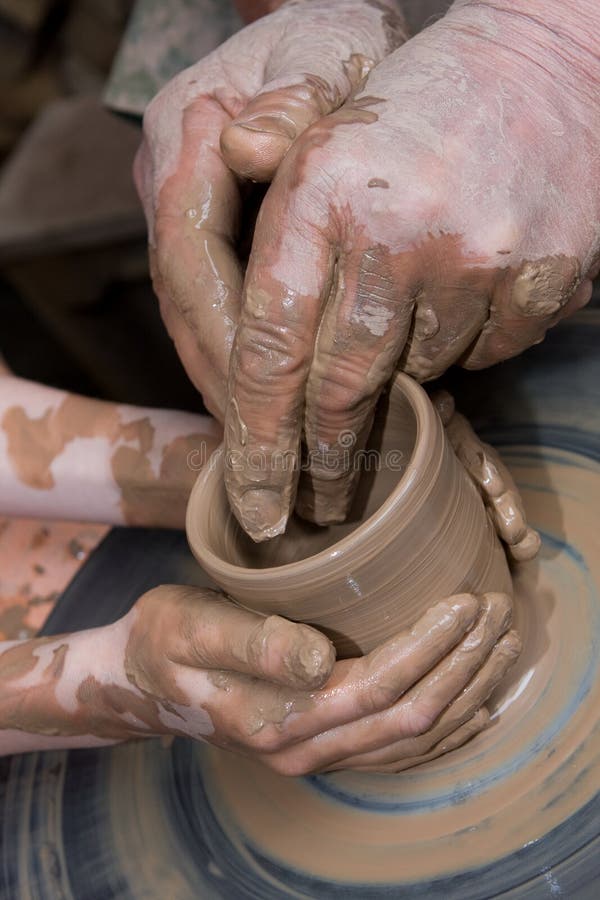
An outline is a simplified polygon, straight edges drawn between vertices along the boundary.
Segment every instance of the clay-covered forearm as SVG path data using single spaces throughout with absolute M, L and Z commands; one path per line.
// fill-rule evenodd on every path
M 198 472 L 220 441 L 220 428 L 211 418 L 176 411 L 147 409 L 99 401 L 45 387 L 8 375 L 0 376 L 0 512 L 9 515 L 39 516 L 122 524 L 174 527 L 183 527 L 187 498 Z
M 152 644 L 150 657 L 140 666 L 139 658 L 149 630 L 146 626 L 141 639 L 133 627 L 139 616 L 135 609 L 112 625 L 69 634 L 0 644 L 0 755 L 34 750 L 102 746 L 128 740 L 170 733 L 187 735 L 198 724 L 194 719 L 183 728 L 183 718 L 176 708 L 179 695 L 176 685 L 169 685 L 169 701 L 150 694 L 144 685 L 150 668 L 162 672 L 168 662 L 159 641 Z M 174 623 L 167 610 L 166 623 Z
M 98 746 L 114 743 L 121 738 L 114 726 L 109 725 L 108 717 L 93 714 L 88 700 L 91 686 L 99 680 L 91 667 L 98 664 L 104 654 L 102 647 L 106 647 L 105 629 L 94 629 L 89 631 L 49 638 L 0 643 L 0 755 L 38 750 Z

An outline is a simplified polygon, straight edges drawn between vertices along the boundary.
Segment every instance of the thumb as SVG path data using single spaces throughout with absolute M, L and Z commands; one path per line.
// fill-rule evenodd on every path
M 257 181 L 270 181 L 294 140 L 312 123 L 337 109 L 362 85 L 371 69 L 388 53 L 407 38 L 402 19 L 394 17 L 394 29 L 371 20 L 375 9 L 364 4 L 350 3 L 346 6 L 360 6 L 360 15 L 354 16 L 351 27 L 340 30 L 339 21 L 340 9 L 335 19 L 313 22 L 308 34 L 298 33 L 298 28 L 285 30 L 279 43 L 271 54 L 265 73 L 265 83 L 261 89 L 221 133 L 220 146 L 225 162 L 238 175 Z
M 220 141 L 223 157 L 228 166 L 239 175 L 258 181 L 270 181 L 294 140 L 312 123 L 333 111 L 345 101 L 354 87 L 349 77 L 341 76 L 332 84 L 316 75 L 297 75 L 296 83 L 281 85 L 282 78 L 271 81 L 252 99 L 239 116 L 230 123 L 222 132 Z M 366 75 L 372 66 L 372 61 L 364 58 L 360 64 L 356 64 Z

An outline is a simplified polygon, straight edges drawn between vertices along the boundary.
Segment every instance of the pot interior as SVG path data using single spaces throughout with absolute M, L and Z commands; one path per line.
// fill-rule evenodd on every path
M 349 516 L 345 522 L 324 527 L 309 523 L 296 514 L 291 517 L 286 532 L 274 539 L 258 544 L 246 535 L 230 510 L 221 473 L 212 493 L 206 532 L 203 536 L 210 549 L 216 556 L 232 565 L 248 568 L 272 568 L 305 559 L 331 547 L 359 527 L 376 512 L 398 485 L 404 474 L 414 451 L 418 427 L 415 411 L 403 391 L 396 385 L 391 392 L 383 395 L 378 405 L 374 424 L 366 451 L 356 462 L 361 472 L 356 496 Z M 308 473 L 303 471 L 300 479 L 309 479 Z

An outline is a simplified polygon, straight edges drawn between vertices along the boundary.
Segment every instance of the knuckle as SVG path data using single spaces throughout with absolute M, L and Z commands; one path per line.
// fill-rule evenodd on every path
M 362 698 L 362 704 L 364 714 L 375 713 L 388 708 L 395 703 L 398 698 L 398 689 L 393 685 L 378 681 L 375 681 L 369 684 Z
M 310 348 L 306 338 L 287 325 L 283 326 L 266 320 L 243 324 L 240 331 L 237 359 L 240 384 L 248 383 L 249 390 L 253 392 L 257 387 L 264 386 L 267 382 L 271 388 L 291 379 L 302 379 L 306 371 Z
M 166 603 L 170 603 L 172 599 L 172 595 L 169 586 L 159 586 L 149 590 L 140 596 L 136 603 L 136 608 L 141 615 L 148 616 L 148 621 L 151 626 L 153 623 L 157 610 L 164 607 Z
M 328 181 L 332 178 L 330 174 L 332 159 L 331 151 L 322 144 L 323 132 L 331 127 L 319 120 L 310 125 L 295 142 L 293 146 L 293 151 L 290 159 L 297 171 L 311 173 L 308 177 L 302 181 L 301 185 L 304 192 L 312 196 L 320 202 L 320 192 L 316 190 L 316 185 L 323 178 Z
M 485 595 L 499 632 L 502 633 L 508 629 L 512 621 L 513 609 L 513 602 L 511 597 L 507 593 L 492 592 Z
M 246 656 L 249 664 L 254 670 L 261 671 L 268 669 L 268 642 L 269 632 L 268 619 L 265 619 L 256 624 L 248 636 L 246 643 Z
M 356 171 L 356 160 L 348 160 L 348 154 L 336 145 L 332 139 L 333 133 L 331 116 L 314 122 L 294 141 L 281 166 L 281 176 L 292 186 L 295 208 L 299 211 L 308 209 L 315 213 L 328 213 L 333 199 L 339 205 L 340 198 L 349 196 L 350 181 L 358 182 Z
M 249 664 L 258 671 L 273 674 L 282 671 L 287 652 L 293 641 L 292 633 L 295 626 L 278 615 L 270 615 L 259 622 L 252 630 L 248 637 L 247 644 L 247 656 Z
M 432 727 L 439 713 L 431 708 L 425 700 L 418 699 L 404 706 L 402 713 L 402 730 L 406 737 L 418 737 L 427 733 Z
M 249 744 L 253 750 L 262 754 L 276 754 L 284 749 L 287 745 L 287 740 L 283 732 L 275 726 L 266 725 L 250 737 Z
M 161 124 L 166 114 L 169 98 L 169 87 L 167 86 L 156 95 L 150 102 L 145 110 L 143 118 L 143 134 L 151 146 L 157 134 L 160 130 Z
M 421 383 L 432 379 L 442 372 L 437 371 L 437 363 L 422 353 L 410 353 L 401 369 L 417 381 Z
M 364 402 L 374 396 L 374 390 L 369 386 L 367 361 L 354 357 L 343 358 L 337 357 L 333 360 L 325 360 L 315 366 L 315 374 L 319 379 L 319 406 L 322 411 L 333 415 L 348 411 L 354 411 L 359 409 L 363 406 Z
M 515 561 L 526 561 L 535 558 L 541 546 L 541 538 L 538 532 L 534 529 L 528 527 L 525 536 L 518 542 L 509 548 L 510 554 Z
M 452 419 L 455 413 L 455 402 L 453 397 L 447 390 L 439 390 L 433 395 L 432 400 L 437 412 L 441 419 L 444 426 L 448 425 Z

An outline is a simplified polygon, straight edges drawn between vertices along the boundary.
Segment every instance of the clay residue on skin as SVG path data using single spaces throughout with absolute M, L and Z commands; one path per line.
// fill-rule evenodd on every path
M 120 435 L 120 423 L 116 407 L 69 394 L 56 409 L 51 407 L 40 418 L 30 418 L 23 407 L 16 406 L 8 409 L 3 416 L 1 425 L 7 436 L 7 450 L 14 471 L 23 482 L 31 487 L 42 490 L 50 490 L 55 484 L 51 469 L 52 461 L 62 453 L 67 444 L 79 437 L 106 437 L 112 444 Z
M 0 656 L 0 682 L 4 683 L 18 679 L 28 674 L 35 669 L 37 662 L 37 658 L 34 653 L 35 645 L 29 642 L 25 644 L 18 644 L 5 650 Z M 36 645 L 40 646 L 42 642 L 46 641 L 56 640 L 53 638 L 38 639 Z
M 17 406 L 9 408 L 4 414 L 1 424 L 7 436 L 9 457 L 14 470 L 20 479 L 29 486 L 41 490 L 50 490 L 56 485 L 51 470 L 52 463 L 64 450 L 67 445 L 79 438 L 104 438 L 112 445 L 120 439 L 127 441 L 138 441 L 140 453 L 144 456 L 152 449 L 155 430 L 147 416 L 128 423 L 121 423 L 117 406 L 74 395 L 67 395 L 56 408 L 49 407 L 40 418 L 30 418 L 23 407 Z
M 171 703 L 186 705 L 190 702 L 185 692 L 180 688 L 174 675 L 174 668 L 171 661 L 164 652 L 164 633 L 161 627 L 148 628 L 143 615 L 139 615 L 133 622 L 125 649 L 124 662 L 124 670 L 128 681 L 146 697 L 164 696 L 168 694 Z M 163 622 L 165 628 L 173 628 L 173 617 L 164 613 Z M 155 606 L 157 622 L 162 612 Z
M 13 605 L 3 608 L 0 614 L 0 633 L 6 636 L 23 638 L 24 637 L 32 636 L 34 632 L 26 621 L 29 610 L 29 605 L 33 605 L 35 598 L 33 598 L 27 602 Z M 40 598 L 43 603 L 46 598 Z
M 396 306 L 410 309 L 407 334 L 392 325 L 384 337 L 397 351 L 392 363 L 420 380 L 434 379 L 456 362 L 476 369 L 515 355 L 540 340 L 559 317 L 586 302 L 589 272 L 592 255 L 597 255 L 594 132 L 580 95 L 581 80 L 548 78 L 558 62 L 551 52 L 546 66 L 534 65 L 526 52 L 527 35 L 515 34 L 518 45 L 494 44 L 505 79 L 499 96 L 485 38 L 478 28 L 481 10 L 470 4 L 455 4 L 450 14 L 375 66 L 359 94 L 312 126 L 292 146 L 264 200 L 246 282 L 290 298 L 287 321 L 277 310 L 261 319 L 260 334 L 276 334 L 287 355 L 283 363 L 264 354 L 261 378 L 254 383 L 257 402 L 267 400 L 262 422 L 255 430 L 246 403 L 239 407 L 249 426 L 249 443 L 279 422 L 280 445 L 297 452 L 302 436 L 292 423 L 303 415 L 310 424 L 309 454 L 331 445 L 343 427 L 363 437 L 382 383 L 368 385 L 371 394 L 364 396 L 367 375 L 390 377 L 378 360 L 386 348 L 363 345 L 363 327 L 347 334 L 325 322 L 329 314 L 351 319 L 328 301 L 332 256 L 346 286 L 346 306 L 357 305 L 357 322 L 362 315 L 353 277 L 358 258 L 383 244 L 387 252 L 367 307 L 378 300 L 376 290 L 385 282 L 396 287 Z M 263 509 L 258 496 L 247 518 L 230 490 L 242 526 L 257 540 L 279 534 L 268 511 L 277 511 L 277 498 L 265 491 Z M 274 487 L 284 514 L 296 487 L 289 482 Z M 579 154 L 563 139 L 569 124 L 583 135 Z M 389 194 L 367 188 L 372 174 L 389 182 Z M 235 343 L 260 333 L 242 321 Z M 535 154 L 535 133 L 547 134 L 545 154 Z M 566 189 L 565 172 L 579 176 L 575 193 Z M 486 8 L 482 14 L 488 25 L 505 13 Z M 320 352 L 320 343 L 334 333 L 338 345 Z M 239 400 L 243 390 L 233 370 L 233 395 Z M 297 260 L 315 261 L 307 273 Z M 348 485 L 340 480 L 340 495 L 349 495 Z M 306 390 L 306 369 L 314 386 Z
M 123 740 L 137 735 L 144 736 L 164 733 L 166 729 L 161 717 L 161 705 L 156 698 L 133 688 L 110 682 L 101 682 L 93 675 L 84 676 L 75 691 L 77 710 L 67 711 L 57 700 L 56 691 L 64 672 L 69 650 L 69 637 L 55 647 L 49 663 L 34 683 L 26 687 L 19 684 L 20 680 L 32 673 L 40 661 L 36 651 L 44 644 L 58 640 L 54 637 L 21 643 L 0 653 L 0 720 L 2 729 L 13 729 L 31 734 L 67 737 L 89 735 L 102 739 Z M 180 732 L 171 725 L 168 730 L 173 734 L 189 735 L 183 724 Z
M 302 699 L 288 691 L 282 689 L 274 694 L 272 690 L 268 692 L 262 702 L 259 695 L 256 704 L 248 713 L 246 724 L 247 735 L 252 736 L 257 734 L 268 725 L 281 729 L 289 716 L 295 712 L 308 711 L 311 707 L 311 701 L 307 698 Z
M 549 316 L 554 315 L 564 307 L 580 283 L 581 277 L 579 260 L 566 256 L 545 257 L 535 262 L 524 262 L 515 278 L 512 293 L 512 301 L 517 312 L 521 315 L 529 317 Z
M 3 729 L 14 729 L 34 734 L 47 735 L 70 734 L 88 734 L 87 729 L 79 730 L 75 723 L 67 723 L 65 713 L 58 705 L 55 694 L 55 688 L 63 673 L 68 649 L 68 642 L 58 643 L 52 654 L 51 660 L 41 674 L 41 681 L 25 688 L 19 686 L 18 681 L 33 672 L 39 662 L 36 650 L 45 643 L 58 641 L 53 637 L 19 643 L 0 654 L 0 720 Z M 13 689 L 14 681 L 18 684 Z
M 149 453 L 153 446 L 154 442 L 155 429 L 147 416 L 138 420 L 130 422 L 126 424 L 121 424 L 119 430 L 122 437 L 128 441 L 138 441 L 140 451 L 144 454 Z
M 151 460 L 156 441 L 156 428 L 148 414 L 129 421 L 123 421 L 118 406 L 73 395 L 66 395 L 56 407 L 49 406 L 42 416 L 36 418 L 29 415 L 23 406 L 14 406 L 7 409 L 0 423 L 7 437 L 8 458 L 19 480 L 32 489 L 50 491 L 56 486 L 52 466 L 70 444 L 80 439 L 99 438 L 106 440 L 114 480 L 121 493 L 120 504 L 124 521 L 129 524 L 180 528 L 184 522 L 186 502 L 199 468 L 207 461 L 219 441 L 210 434 L 194 433 L 180 435 L 163 446 L 157 473 Z
M 189 464 L 199 456 L 206 462 L 218 444 L 218 440 L 204 434 L 197 433 L 177 437 L 163 448 L 158 476 L 154 471 L 141 445 L 139 449 L 128 446 L 122 446 L 116 449 L 111 459 L 111 466 L 114 479 L 121 491 L 121 507 L 125 522 L 130 525 L 145 526 L 181 527 L 185 519 L 185 512 L 190 490 L 197 476 L 197 467 Z
M 356 439 L 349 458 L 364 450 L 376 399 L 397 366 L 421 382 L 437 377 L 457 358 L 469 359 L 469 349 L 479 332 L 484 332 L 496 308 L 490 298 L 528 297 L 520 322 L 502 338 L 506 356 L 516 333 L 520 343 L 525 330 L 532 344 L 543 336 L 577 286 L 577 260 L 560 256 L 516 268 L 508 265 L 489 269 L 474 259 L 466 260 L 464 245 L 459 235 L 428 236 L 416 249 L 393 254 L 385 247 L 377 246 L 363 251 L 360 268 L 340 260 L 336 286 L 321 318 L 304 395 L 304 431 L 311 462 L 310 470 L 301 477 L 297 496 L 302 515 L 319 524 L 341 521 L 347 515 L 355 488 L 356 476 L 351 465 L 332 482 L 331 471 L 322 474 L 319 469 L 320 449 L 335 450 L 339 433 L 353 432 Z M 340 371 L 348 372 L 344 388 L 340 387 Z M 252 529 L 254 536 L 261 512 L 258 507 Z M 431 272 L 431 276 L 418 282 L 418 272 Z M 348 460 L 348 454 L 338 453 L 340 459 Z M 365 372 L 360 380 L 352 374 Z M 455 272 L 461 273 L 457 284 Z
M 160 602 L 151 604 L 140 602 L 141 607 L 113 626 L 79 634 L 45 638 L 17 643 L 0 653 L 0 729 L 21 731 L 27 734 L 70 737 L 79 736 L 103 740 L 126 740 L 131 737 L 170 734 L 202 738 L 214 731 L 209 714 L 201 707 L 193 705 L 187 693 L 179 687 L 175 674 L 177 667 L 169 657 L 169 627 L 178 635 L 177 605 L 170 603 L 168 588 L 157 592 Z
M 248 705 L 243 718 L 242 731 L 244 737 L 253 737 L 268 726 L 283 730 L 287 719 L 293 713 L 307 712 L 313 708 L 314 703 L 309 694 L 303 693 L 282 687 L 275 687 L 259 679 L 237 674 L 232 677 L 232 673 L 224 671 L 208 671 L 207 676 L 209 681 L 217 690 L 229 693 L 236 687 L 239 692 L 240 686 L 245 684 L 252 699 Z M 227 737 L 223 737 L 218 741 L 221 747 L 235 747 L 234 741 Z M 219 716 L 219 700 L 207 703 L 207 710 L 214 710 L 214 715 Z
M 235 247 L 241 216 L 241 201 L 239 185 L 234 172 L 224 167 L 218 151 L 219 133 L 231 120 L 222 105 L 199 88 L 196 95 L 177 114 L 177 131 L 181 138 L 181 145 L 166 179 L 153 187 L 158 202 L 147 213 L 154 223 L 150 256 L 153 284 L 160 301 L 162 315 L 190 376 L 213 414 L 222 417 L 226 400 L 225 385 L 231 346 L 239 315 L 242 274 Z M 152 142 L 155 156 L 174 150 L 175 138 L 169 131 L 168 138 L 157 133 Z M 213 132 L 209 141 L 199 140 L 199 127 L 203 134 Z M 156 174 L 152 169 L 148 176 L 153 183 Z M 171 101 L 179 105 L 183 98 L 176 97 Z
M 101 738 L 121 740 L 127 737 L 157 735 L 165 732 L 165 726 L 160 717 L 161 706 L 158 701 L 142 692 L 141 694 L 120 685 L 100 682 L 91 675 L 83 680 L 77 691 L 77 699 L 81 705 L 82 721 L 82 730 L 70 733 L 89 733 Z M 170 727 L 169 732 L 174 735 L 188 736 L 188 732 L 183 726 L 179 732 L 175 727 Z M 132 721 L 133 716 L 137 722 Z

